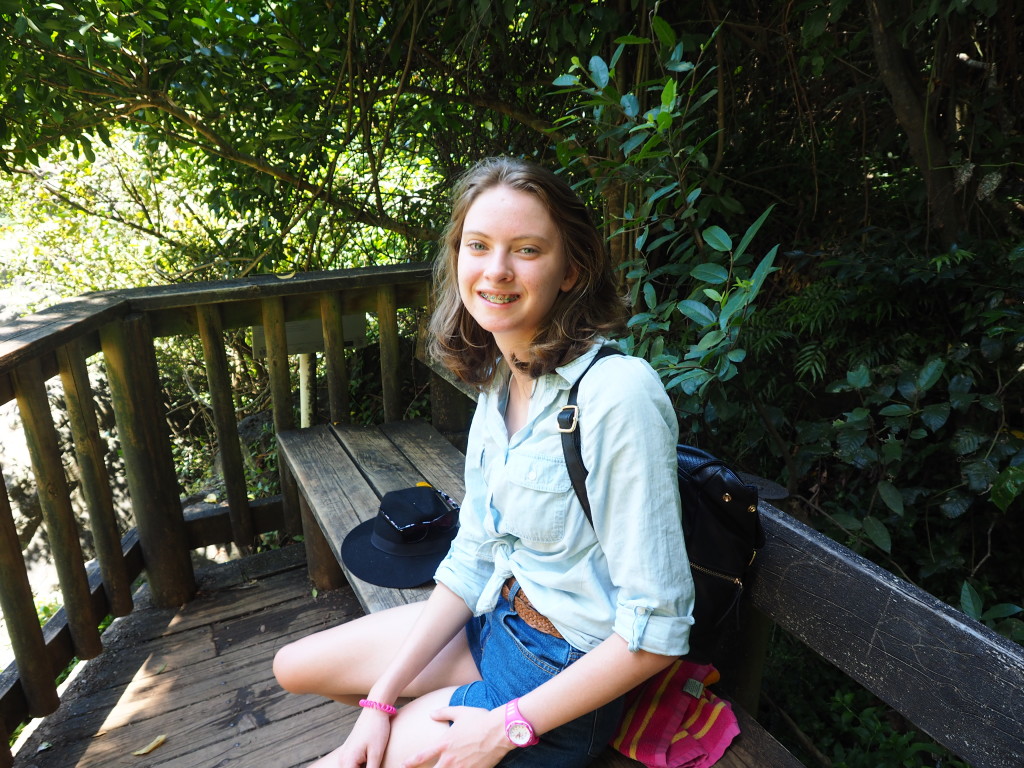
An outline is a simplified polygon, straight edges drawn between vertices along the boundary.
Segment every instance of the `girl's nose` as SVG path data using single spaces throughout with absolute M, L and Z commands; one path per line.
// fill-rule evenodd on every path
M 497 248 L 492 251 L 485 270 L 485 277 L 490 280 L 501 281 L 510 279 L 512 275 L 511 260 L 511 255 L 507 249 Z

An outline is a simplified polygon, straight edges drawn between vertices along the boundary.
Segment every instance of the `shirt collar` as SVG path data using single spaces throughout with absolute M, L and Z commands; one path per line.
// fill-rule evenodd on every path
M 554 372 L 560 379 L 556 386 L 560 389 L 569 389 L 583 374 L 605 342 L 605 339 L 598 337 L 588 350 L 572 361 L 556 368 Z

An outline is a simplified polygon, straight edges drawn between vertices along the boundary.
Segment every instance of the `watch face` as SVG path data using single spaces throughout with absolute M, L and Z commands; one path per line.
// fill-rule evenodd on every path
M 508 737 L 511 742 L 519 746 L 523 746 L 530 742 L 533 736 L 532 729 L 526 723 L 520 722 L 514 722 L 508 725 L 507 732 Z

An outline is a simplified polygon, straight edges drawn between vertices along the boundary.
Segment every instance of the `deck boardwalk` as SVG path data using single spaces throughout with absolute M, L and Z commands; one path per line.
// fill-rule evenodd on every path
M 68 687 L 59 710 L 38 727 L 15 756 L 14 768 L 50 768 L 131 766 L 135 768 L 217 768 L 225 765 L 300 768 L 339 744 L 354 719 L 354 710 L 318 697 L 287 694 L 277 684 L 270 669 L 274 652 L 287 641 L 362 614 L 359 605 L 348 586 L 312 597 L 302 546 L 294 546 L 201 571 L 199 597 L 176 611 L 148 607 L 143 593 L 133 614 L 117 621 L 103 636 L 106 653 L 87 664 Z M 146 756 L 132 755 L 163 734 L 167 742 Z

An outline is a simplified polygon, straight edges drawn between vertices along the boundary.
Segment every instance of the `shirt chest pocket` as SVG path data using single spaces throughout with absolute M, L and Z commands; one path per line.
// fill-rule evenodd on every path
M 566 516 L 573 491 L 563 458 L 520 452 L 511 452 L 505 465 L 505 497 L 502 501 L 502 528 L 521 539 L 526 543 L 556 543 L 564 537 Z

